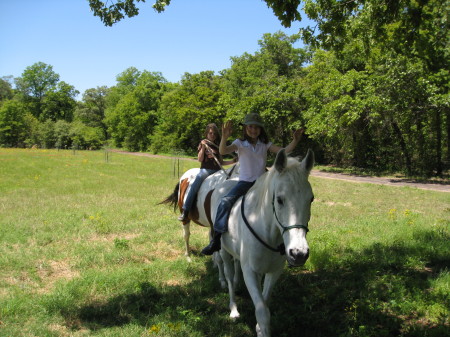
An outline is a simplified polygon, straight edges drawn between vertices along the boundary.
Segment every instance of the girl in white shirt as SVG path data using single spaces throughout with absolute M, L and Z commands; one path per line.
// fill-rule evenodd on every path
M 256 113 L 251 113 L 245 116 L 243 127 L 243 135 L 242 139 L 236 139 L 231 145 L 227 146 L 226 141 L 231 134 L 232 130 L 232 123 L 229 121 L 222 126 L 222 137 L 220 143 L 219 150 L 222 155 L 229 154 L 233 152 L 237 152 L 239 156 L 240 167 L 239 170 L 239 183 L 223 197 L 219 205 L 214 223 L 214 229 L 215 233 L 210 243 L 202 251 L 203 254 L 210 255 L 216 251 L 220 250 L 220 239 L 222 234 L 228 231 L 228 220 L 231 209 L 236 200 L 247 192 L 253 185 L 257 178 L 265 172 L 267 156 L 267 151 L 276 153 L 282 148 L 271 143 L 268 139 L 261 117 Z M 299 129 L 294 132 L 292 141 L 286 148 L 287 153 L 292 152 L 300 140 L 304 131 L 303 129 Z

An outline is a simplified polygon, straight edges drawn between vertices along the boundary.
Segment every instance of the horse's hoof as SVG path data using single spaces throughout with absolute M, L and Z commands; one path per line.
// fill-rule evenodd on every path
M 237 320 L 240 316 L 239 312 L 236 310 L 235 310 L 231 312 L 230 315 L 230 319 L 233 321 Z
M 257 324 L 256 327 L 256 331 L 257 337 L 263 337 L 261 330 L 259 326 L 259 324 Z

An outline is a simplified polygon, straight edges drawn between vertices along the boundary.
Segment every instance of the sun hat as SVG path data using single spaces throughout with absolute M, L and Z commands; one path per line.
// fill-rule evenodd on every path
M 243 125 L 256 125 L 261 127 L 265 127 L 264 126 L 262 119 L 260 115 L 256 113 L 250 113 L 245 116 L 244 121 L 242 124 Z

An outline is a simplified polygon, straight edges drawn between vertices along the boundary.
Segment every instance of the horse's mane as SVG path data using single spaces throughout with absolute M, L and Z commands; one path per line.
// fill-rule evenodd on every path
M 269 193 L 270 199 L 273 192 L 273 188 L 274 176 L 279 173 L 273 165 L 268 171 L 258 178 L 253 186 L 249 191 L 255 191 L 258 197 L 257 200 L 257 207 L 260 208 Z M 284 175 L 288 175 L 293 182 L 299 182 L 303 179 L 307 179 L 308 176 L 304 169 L 301 167 L 300 162 L 297 158 L 289 157 L 287 159 L 287 165 L 285 169 L 282 173 Z

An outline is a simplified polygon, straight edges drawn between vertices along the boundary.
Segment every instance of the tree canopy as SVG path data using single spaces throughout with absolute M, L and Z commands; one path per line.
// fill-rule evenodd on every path
M 67 148 L 74 147 L 90 149 L 112 146 L 138 151 L 194 154 L 207 123 L 214 122 L 219 125 L 226 120 L 233 120 L 237 126 L 248 112 L 257 112 L 263 117 L 270 140 L 283 146 L 289 142 L 292 130 L 301 126 L 306 127 L 305 137 L 295 153 L 301 155 L 309 146 L 314 149 L 319 163 L 349 166 L 378 171 L 402 171 L 410 175 L 442 175 L 450 166 L 450 74 L 447 13 L 449 9 L 436 0 L 296 1 L 267 1 L 285 25 L 301 18 L 298 8 L 318 25 L 314 28 L 307 27 L 292 36 L 279 32 L 262 36 L 258 52 L 232 57 L 232 66 L 217 73 L 205 70 L 197 74 L 185 73 L 180 83 L 168 83 L 160 73 L 130 67 L 117 75 L 115 86 L 91 88 L 84 93 L 81 101 L 75 101 L 76 89 L 59 78 L 50 65 L 40 62 L 26 68 L 20 78 L 2 77 L 0 81 L 0 146 L 33 146 Z M 105 9 L 103 2 L 92 1 L 105 16 L 114 19 L 111 24 L 131 13 L 137 16 L 136 0 L 119 1 Z M 162 11 L 171 1 L 155 1 L 155 10 Z M 305 48 L 295 48 L 300 38 L 307 42 Z M 241 137 L 241 128 L 235 127 L 233 137 Z M 121 16 L 110 11 L 122 9 Z

